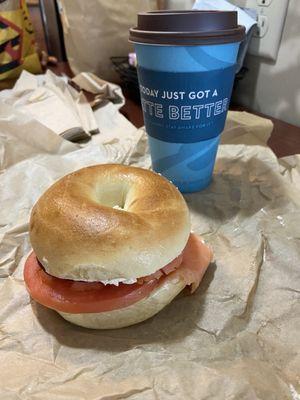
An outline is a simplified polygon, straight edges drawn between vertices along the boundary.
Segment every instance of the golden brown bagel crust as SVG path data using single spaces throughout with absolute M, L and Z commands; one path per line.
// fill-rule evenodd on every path
M 190 231 L 190 224 L 188 208 L 180 192 L 166 179 L 148 170 L 116 164 L 107 164 L 87 167 L 65 176 L 49 188 L 40 198 L 32 210 L 30 222 L 30 237 L 32 246 L 38 258 L 48 273 L 61 278 L 90 281 L 105 280 L 120 278 L 130 279 L 148 275 L 163 267 L 181 253 L 187 242 Z M 117 206 L 123 209 L 112 208 Z

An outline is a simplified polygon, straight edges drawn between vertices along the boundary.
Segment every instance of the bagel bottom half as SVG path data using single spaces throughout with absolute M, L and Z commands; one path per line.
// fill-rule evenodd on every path
M 75 324 L 86 328 L 97 329 L 114 329 L 126 327 L 143 321 L 155 315 L 174 299 L 184 288 L 187 285 L 183 279 L 170 278 L 165 280 L 163 284 L 159 286 L 150 293 L 150 295 L 135 303 L 127 307 L 107 312 L 93 313 L 84 313 L 74 314 L 56 311 L 65 319 Z

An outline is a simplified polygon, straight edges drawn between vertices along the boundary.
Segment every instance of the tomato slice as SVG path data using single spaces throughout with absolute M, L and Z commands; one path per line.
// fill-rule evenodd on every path
M 153 289 L 158 286 L 160 281 L 154 279 L 141 285 L 137 283 L 133 284 L 120 284 L 119 286 L 109 285 L 105 285 L 99 282 L 92 282 L 74 281 L 55 277 L 48 274 L 39 263 L 33 251 L 29 256 L 25 264 L 24 271 L 24 277 L 27 288 L 32 298 L 42 305 L 62 312 L 73 313 L 94 313 L 114 310 L 126 307 L 140 300 L 150 294 Z

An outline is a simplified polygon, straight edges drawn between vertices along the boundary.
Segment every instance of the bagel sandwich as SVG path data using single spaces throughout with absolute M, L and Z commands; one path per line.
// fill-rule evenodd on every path
M 39 303 L 58 312 L 65 319 L 80 326 L 96 329 L 111 329 L 124 327 L 138 323 L 152 317 L 169 303 L 188 285 L 192 292 L 198 287 L 205 272 L 212 259 L 212 252 L 204 243 L 201 238 L 192 233 L 188 208 L 183 197 L 176 187 L 165 178 L 156 173 L 144 169 L 114 164 L 103 164 L 84 168 L 65 176 L 52 185 L 39 199 L 32 209 L 29 229 L 32 251 L 25 262 L 24 271 L 25 284 L 32 298 Z

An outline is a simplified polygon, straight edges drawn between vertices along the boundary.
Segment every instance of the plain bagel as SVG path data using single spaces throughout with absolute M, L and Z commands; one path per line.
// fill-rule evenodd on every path
M 181 194 L 168 180 L 157 174 L 147 170 L 121 165 L 106 164 L 87 167 L 63 177 L 46 191 L 33 208 L 30 221 L 30 239 L 37 258 L 49 274 L 61 278 L 86 281 L 100 281 L 120 279 L 128 280 L 149 275 L 166 265 L 182 252 L 187 242 L 190 232 L 190 222 L 188 208 Z

